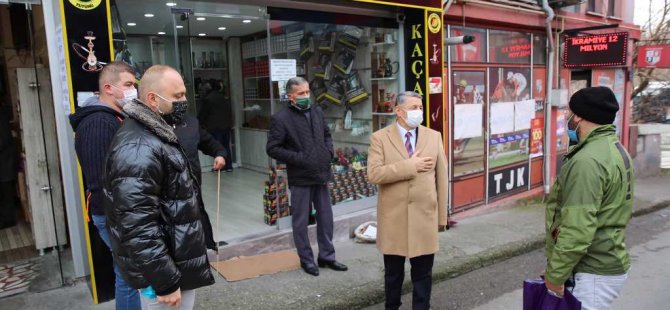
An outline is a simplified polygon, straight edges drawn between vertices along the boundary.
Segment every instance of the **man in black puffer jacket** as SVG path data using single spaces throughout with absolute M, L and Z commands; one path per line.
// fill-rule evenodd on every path
M 348 267 L 336 261 L 334 247 L 332 243 L 333 231 L 333 215 L 327 183 L 331 174 L 330 166 L 333 156 L 332 138 L 324 119 L 323 112 L 318 106 L 312 107 L 308 82 L 300 77 L 294 77 L 287 81 L 286 87 L 287 95 L 291 105 L 272 116 L 270 130 L 265 152 L 271 157 L 287 164 L 288 181 L 291 194 L 291 204 L 293 208 L 292 221 L 294 242 L 298 252 L 303 270 L 310 275 L 319 276 L 319 270 L 315 264 L 307 230 L 311 205 L 316 209 L 317 231 L 317 239 L 319 248 L 318 265 L 340 271 L 346 271 Z
M 193 309 L 195 289 L 215 283 L 207 257 L 205 240 L 212 236 L 205 236 L 203 216 L 198 199 L 199 186 L 194 177 L 187 158 L 172 127 L 183 119 L 187 109 L 186 90 L 180 74 L 170 66 L 156 65 L 146 71 L 140 83 L 138 100 L 126 105 L 123 110 L 128 116 L 112 141 L 106 164 L 107 177 L 104 188 L 106 201 L 105 208 L 114 257 L 119 265 L 126 281 L 134 288 L 149 292 L 151 287 L 157 296 L 156 301 L 167 306 L 177 306 L 181 304 L 181 309 Z M 147 309 L 150 300 L 142 296 L 142 307 Z

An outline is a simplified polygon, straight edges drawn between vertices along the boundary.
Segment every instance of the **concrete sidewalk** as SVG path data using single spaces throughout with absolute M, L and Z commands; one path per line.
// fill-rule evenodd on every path
M 383 302 L 383 261 L 374 244 L 358 244 L 352 241 L 336 243 L 338 259 L 350 267 L 348 272 L 338 272 L 322 269 L 320 277 L 311 277 L 300 270 L 276 274 L 239 282 L 228 283 L 216 273 L 216 285 L 197 290 L 196 309 L 357 309 Z M 434 269 L 434 281 L 440 281 L 543 247 L 544 209 L 540 202 L 529 203 L 519 202 L 519 206 L 463 219 L 459 223 L 456 228 L 440 234 L 440 252 L 436 254 Z M 79 283 L 74 286 L 41 293 L 30 293 L 4 299 L 0 302 L 0 309 L 114 309 L 114 303 L 110 302 L 95 306 L 91 304 L 91 298 L 85 283 Z M 656 178 L 636 180 L 635 195 L 636 200 L 635 213 L 641 215 L 670 205 L 670 176 Z M 406 292 L 410 289 L 407 275 L 405 286 Z

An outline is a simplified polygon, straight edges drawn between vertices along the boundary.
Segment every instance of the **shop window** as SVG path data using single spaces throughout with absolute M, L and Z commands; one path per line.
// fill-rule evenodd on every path
M 602 1 L 604 0 L 588 0 L 587 8 L 587 12 L 595 13 L 597 14 L 601 14 L 602 12 Z
M 496 63 L 530 64 L 531 46 L 530 35 L 524 33 L 496 30 L 490 30 L 489 33 L 489 63 Z
M 487 48 L 486 43 L 486 29 L 473 28 L 455 27 L 451 26 L 451 36 L 453 37 L 467 35 L 475 36 L 475 41 L 468 44 L 462 44 L 451 46 L 451 57 L 453 62 L 479 62 L 483 63 L 486 62 L 486 52 Z
M 530 70 L 526 68 L 489 68 L 490 89 L 493 89 L 490 98 L 490 117 L 489 121 L 490 137 L 488 144 L 489 148 L 489 170 L 515 163 L 528 160 L 531 122 L 536 117 L 536 101 L 531 98 Z
M 533 37 L 533 64 L 538 65 L 542 65 L 546 64 L 546 53 L 547 39 L 546 35 L 534 34 Z
M 614 0 L 608 0 L 608 11 L 607 16 L 614 17 L 616 17 L 617 16 L 616 11 L 616 1 Z
M 394 122 L 394 115 L 392 111 L 399 88 L 399 49 L 397 28 L 380 28 L 351 25 L 331 24 L 312 22 L 293 22 L 273 20 L 270 39 L 273 60 L 284 59 L 295 60 L 297 68 L 296 73 L 309 82 L 314 103 L 323 109 L 326 123 L 333 138 L 334 150 L 335 154 L 331 165 L 333 177 L 328 184 L 332 205 L 340 205 L 376 195 L 376 187 L 367 181 L 366 172 L 367 151 L 371 133 Z M 267 85 L 273 85 L 274 91 L 273 109 L 275 113 L 286 106 L 284 81 L 270 83 L 268 79 Z M 342 21 L 353 21 L 348 19 L 343 15 Z M 255 60 L 245 58 L 245 63 Z M 241 52 L 245 53 L 245 43 Z M 254 44 L 252 39 L 249 44 Z
M 452 148 L 453 164 L 453 176 L 457 177 L 480 172 L 484 170 L 485 145 L 484 124 L 485 99 L 487 95 L 486 85 L 485 81 L 486 75 L 484 71 L 455 71 L 452 78 L 453 126 L 453 135 L 454 139 Z

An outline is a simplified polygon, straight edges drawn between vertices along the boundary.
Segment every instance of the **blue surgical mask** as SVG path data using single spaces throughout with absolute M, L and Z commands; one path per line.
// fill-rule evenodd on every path
M 579 143 L 579 137 L 577 131 L 579 124 L 575 125 L 575 128 L 571 128 L 571 121 L 573 118 L 575 114 L 572 114 L 568 120 L 567 124 L 568 128 L 568 134 L 570 141 L 575 143 Z

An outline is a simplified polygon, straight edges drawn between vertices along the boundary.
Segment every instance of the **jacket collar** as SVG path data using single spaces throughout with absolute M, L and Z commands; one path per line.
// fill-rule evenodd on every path
M 402 154 L 404 158 L 409 158 L 407 151 L 401 137 L 397 122 L 394 123 L 386 127 L 386 132 L 391 142 L 398 151 Z M 416 129 L 416 134 L 415 153 L 423 149 L 424 148 L 425 132 L 423 132 L 427 129 L 423 126 L 418 126 Z
M 607 124 L 609 125 L 604 125 L 594 128 L 585 139 L 581 140 L 578 144 L 572 147 L 566 155 L 565 157 L 569 158 L 573 156 L 586 145 L 593 141 L 604 137 L 609 136 L 616 134 L 616 127 L 612 124 Z
M 145 125 L 149 130 L 155 134 L 162 140 L 169 143 L 178 143 L 178 139 L 171 126 L 168 125 L 159 114 L 153 111 L 146 105 L 136 100 L 124 105 L 124 112 L 131 118 Z

